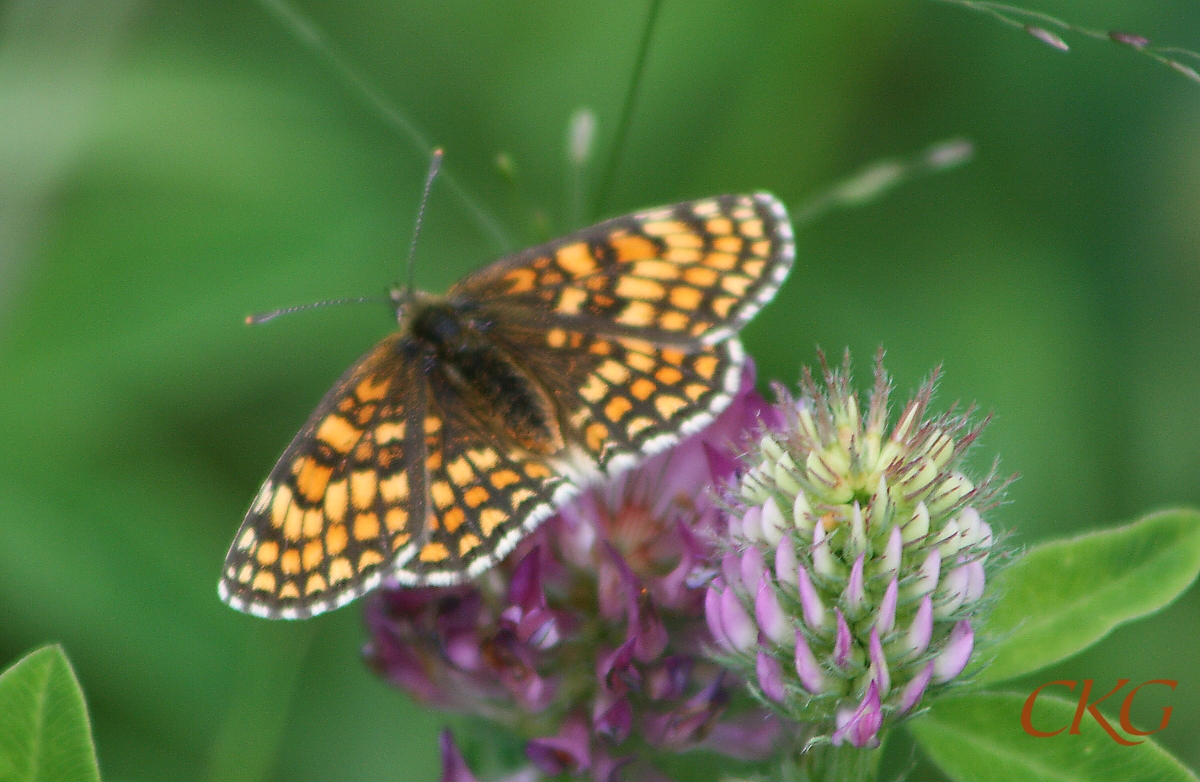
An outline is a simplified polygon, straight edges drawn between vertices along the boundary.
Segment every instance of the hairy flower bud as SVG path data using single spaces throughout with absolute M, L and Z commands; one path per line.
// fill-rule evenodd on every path
M 725 559 L 723 584 L 710 589 L 705 612 L 718 645 L 712 657 L 741 676 L 760 701 L 795 722 L 807 724 L 836 745 L 878 746 L 878 731 L 915 709 L 922 699 L 953 685 L 975 648 L 972 621 L 987 585 L 986 565 L 994 536 L 981 515 L 995 494 L 990 478 L 977 484 L 962 473 L 962 454 L 978 433 L 965 412 L 925 418 L 933 387 L 932 380 L 905 406 L 896 425 L 888 429 L 889 380 L 877 362 L 874 388 L 864 414 L 846 368 L 825 371 L 822 385 L 806 373 L 800 400 L 783 397 L 784 427 L 764 434 L 746 457 L 740 482 L 729 499 L 733 535 L 715 541 L 714 559 Z

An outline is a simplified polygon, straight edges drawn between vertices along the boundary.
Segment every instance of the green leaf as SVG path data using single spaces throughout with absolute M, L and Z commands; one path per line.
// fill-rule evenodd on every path
M 99 773 L 83 694 L 68 660 L 59 646 L 47 646 L 32 652 L 0 676 L 0 782 L 99 782 Z
M 997 782 L 1003 779 L 1036 782 L 1199 782 L 1195 775 L 1151 739 L 1134 737 L 1142 742 L 1133 747 L 1116 743 L 1090 714 L 1085 713 L 1076 735 L 1069 732 L 1078 703 L 1048 695 L 1038 696 L 1030 725 L 1046 732 L 1067 728 L 1053 737 L 1034 737 L 1023 730 L 1021 717 L 1026 695 L 984 693 L 939 699 L 927 713 L 906 725 L 919 745 L 950 779 L 974 782 Z M 1114 730 L 1120 730 L 1117 721 L 1108 719 Z
M 1190 586 L 1200 572 L 1200 514 L 1190 509 L 1155 513 L 1127 526 L 1040 545 L 998 576 L 996 587 L 1000 599 L 986 622 L 984 633 L 997 641 L 985 650 L 991 662 L 978 673 L 981 682 L 995 682 L 1026 674 L 1073 655 L 1100 640 L 1120 624 L 1154 613 L 1168 605 Z

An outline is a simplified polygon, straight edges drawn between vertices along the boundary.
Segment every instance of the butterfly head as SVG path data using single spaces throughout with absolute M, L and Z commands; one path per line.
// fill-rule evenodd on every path
M 446 309 L 448 306 L 444 297 L 424 292 L 407 286 L 395 288 L 389 291 L 389 297 L 394 308 L 396 320 L 402 333 L 410 335 L 420 328 L 420 322 L 427 320 L 431 311 Z

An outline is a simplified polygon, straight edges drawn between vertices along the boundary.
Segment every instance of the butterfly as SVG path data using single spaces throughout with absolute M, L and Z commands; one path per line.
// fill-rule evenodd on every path
M 399 326 L 344 373 L 316 408 L 261 486 L 227 554 L 218 593 L 232 608 L 266 618 L 302 619 L 340 607 L 389 580 L 402 585 L 450 585 L 480 575 L 505 557 L 521 539 L 598 477 L 620 473 L 704 427 L 731 402 L 740 385 L 745 353 L 736 333 L 773 297 L 794 263 L 793 233 L 785 208 L 773 195 L 763 193 L 702 199 L 616 218 L 493 262 L 437 296 L 404 288 L 392 293 Z

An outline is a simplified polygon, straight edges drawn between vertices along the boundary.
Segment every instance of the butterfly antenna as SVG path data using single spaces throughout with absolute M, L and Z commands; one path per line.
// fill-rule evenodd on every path
M 244 322 L 248 325 L 257 325 L 265 323 L 280 316 L 300 311 L 335 305 L 358 303 L 388 303 L 388 299 L 377 297 L 361 297 L 355 298 L 331 300 L 273 310 L 269 312 L 247 316 Z
M 404 288 L 403 299 L 410 299 L 414 290 L 413 269 L 414 256 L 426 206 L 434 180 L 438 173 L 444 154 L 441 147 L 433 150 L 428 171 L 418 209 L 406 264 L 406 282 Z

